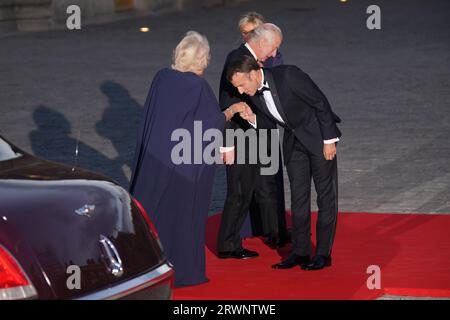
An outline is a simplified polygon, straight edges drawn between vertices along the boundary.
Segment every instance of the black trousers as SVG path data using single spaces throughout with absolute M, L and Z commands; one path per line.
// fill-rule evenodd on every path
M 227 182 L 227 196 L 225 202 L 221 220 L 217 243 L 217 248 L 218 252 L 225 251 L 233 251 L 242 248 L 242 240 L 240 236 L 240 231 L 245 220 L 255 188 L 256 178 L 259 172 L 259 164 L 234 164 L 226 166 Z
M 262 175 L 258 174 L 254 194 L 250 206 L 250 216 L 253 236 L 266 236 L 275 238 L 280 237 L 286 238 L 288 235 L 286 220 L 286 211 L 285 207 L 283 167 L 280 153 L 279 164 L 280 166 L 278 172 L 274 175 Z
M 329 256 L 331 253 L 335 235 L 338 209 L 338 193 L 337 160 L 336 156 L 332 161 L 326 160 L 323 155 L 314 154 L 308 151 L 301 142 L 296 139 L 293 145 L 294 150 L 291 157 L 286 165 L 291 187 L 291 206 L 293 223 L 292 236 L 292 253 L 299 255 L 311 255 L 312 251 L 311 234 L 311 180 L 313 180 L 317 194 L 318 216 L 316 231 L 317 242 L 316 255 L 322 255 Z
M 257 174 L 255 188 L 252 200 L 250 204 L 250 216 L 253 236 L 263 236 L 278 237 L 279 230 L 278 213 L 278 188 L 276 175 L 263 175 Z
M 279 232 L 280 226 L 282 231 L 280 235 L 287 235 L 285 216 L 284 203 L 284 196 L 280 202 L 280 193 L 284 194 L 283 186 L 282 175 L 281 161 L 279 161 L 280 167 L 278 174 L 272 175 L 261 175 L 261 168 L 262 164 L 237 164 L 226 166 L 227 178 L 227 195 L 224 207 L 217 243 L 217 251 L 233 251 L 242 248 L 242 240 L 240 236 L 240 232 L 250 208 L 251 203 L 253 203 L 252 218 L 252 229 L 254 229 L 253 235 L 265 235 L 277 237 Z M 279 213 L 282 205 L 283 214 Z M 251 149 L 246 145 L 246 151 Z M 246 158 L 247 163 L 250 159 Z

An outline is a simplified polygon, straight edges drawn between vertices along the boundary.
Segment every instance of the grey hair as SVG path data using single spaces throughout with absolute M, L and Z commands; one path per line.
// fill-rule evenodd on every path
M 269 23 L 265 23 L 251 31 L 249 35 L 249 41 L 257 41 L 263 38 L 272 43 L 274 42 L 276 36 L 279 36 L 281 40 L 283 39 L 283 35 L 281 29 L 277 26 L 275 24 Z
M 188 31 L 185 36 L 178 44 L 175 49 L 173 53 L 172 65 L 171 67 L 176 70 L 183 72 L 189 71 L 193 72 L 202 71 L 207 68 L 210 58 L 210 48 L 209 43 L 206 37 L 195 31 Z

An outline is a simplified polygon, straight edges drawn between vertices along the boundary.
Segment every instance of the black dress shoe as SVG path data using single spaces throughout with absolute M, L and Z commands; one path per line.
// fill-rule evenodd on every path
M 309 256 L 290 255 L 286 260 L 285 260 L 279 263 L 272 265 L 272 268 L 277 269 L 284 269 L 293 268 L 293 267 L 302 265 L 310 262 L 310 260 Z
M 233 258 L 236 259 L 248 259 L 258 257 L 259 255 L 257 252 L 245 249 L 246 248 L 242 248 L 237 250 L 232 251 L 228 251 L 218 252 L 218 258 L 223 259 Z
M 314 270 L 318 270 L 331 266 L 331 257 L 329 256 L 318 255 L 313 258 L 311 262 L 309 263 L 302 264 L 301 268 L 304 270 L 310 270 L 308 271 Z

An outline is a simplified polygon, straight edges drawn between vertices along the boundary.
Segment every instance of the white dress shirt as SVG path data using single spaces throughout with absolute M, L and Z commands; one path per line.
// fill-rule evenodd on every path
M 267 107 L 272 116 L 279 121 L 284 124 L 285 122 L 282 118 L 276 107 L 272 94 L 270 90 L 267 90 L 263 91 L 263 96 Z M 263 69 L 260 70 L 262 76 L 261 80 L 261 84 L 258 90 L 260 90 L 264 88 L 269 88 L 268 83 L 265 83 L 265 79 Z M 338 137 L 332 139 L 324 140 L 324 144 L 331 144 L 336 142 L 340 140 L 339 139 Z M 256 116 L 255 117 L 255 123 L 248 121 L 255 129 L 257 127 Z

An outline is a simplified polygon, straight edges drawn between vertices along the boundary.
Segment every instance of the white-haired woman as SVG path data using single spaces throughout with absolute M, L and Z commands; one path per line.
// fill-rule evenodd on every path
M 205 36 L 190 30 L 174 50 L 172 67 L 161 70 L 155 75 L 145 103 L 144 110 L 138 134 L 134 165 L 130 186 L 130 191 L 146 211 L 156 228 L 167 257 L 174 265 L 176 287 L 198 284 L 208 281 L 205 274 L 205 232 L 213 181 L 215 167 L 204 162 L 203 153 L 208 142 L 203 141 L 203 135 L 206 130 L 213 128 L 223 130 L 226 120 L 230 119 L 234 113 L 240 111 L 240 105 L 233 105 L 222 113 L 212 89 L 202 75 L 209 62 L 210 56 L 209 44 Z

